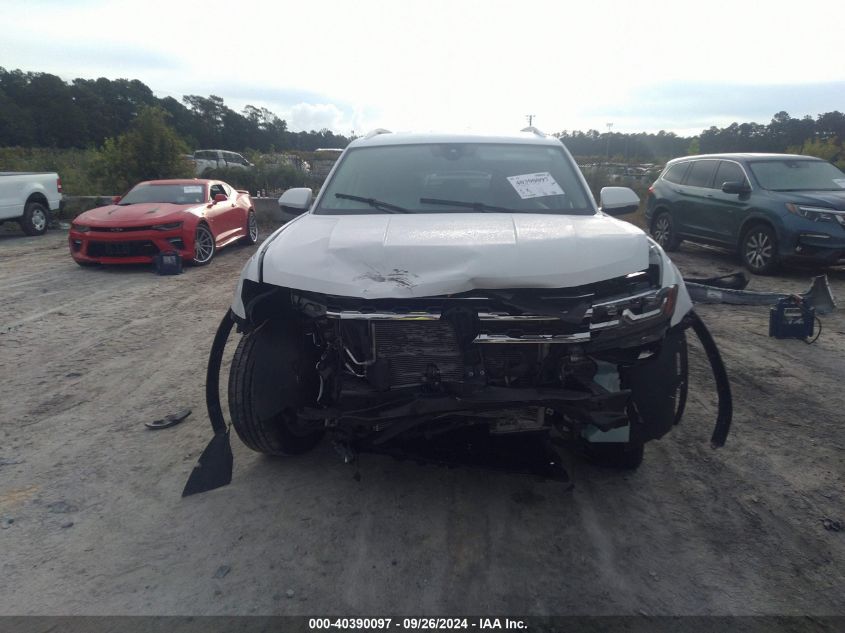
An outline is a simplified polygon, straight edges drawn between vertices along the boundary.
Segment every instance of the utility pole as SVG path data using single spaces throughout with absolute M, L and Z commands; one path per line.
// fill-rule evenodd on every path
M 609 163 L 609 156 L 610 138 L 611 130 L 613 126 L 613 122 L 609 122 L 606 124 L 608 132 L 606 155 L 606 163 Z
M 536 116 L 532 114 L 528 114 L 530 115 L 526 115 L 528 122 L 530 128 L 533 124 L 533 118 Z

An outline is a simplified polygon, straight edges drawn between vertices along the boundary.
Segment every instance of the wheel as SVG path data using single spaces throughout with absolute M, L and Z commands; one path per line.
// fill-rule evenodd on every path
M 195 255 L 191 262 L 195 265 L 205 265 L 209 263 L 215 255 L 216 249 L 215 241 L 213 235 L 208 227 L 201 223 L 196 230 L 194 241 L 194 247 Z
M 26 203 L 24 213 L 19 222 L 22 229 L 27 235 L 35 236 L 44 234 L 47 228 L 49 216 L 49 211 L 42 203 L 33 201 Z
M 777 238 L 774 231 L 770 226 L 763 224 L 756 224 L 749 228 L 743 235 L 740 248 L 740 255 L 745 266 L 753 273 L 762 275 L 773 274 L 777 269 L 779 264 Z
M 270 455 L 292 455 L 304 453 L 316 446 L 324 433 L 322 423 L 300 420 L 296 413 L 300 407 L 316 403 L 319 386 L 319 379 L 315 367 L 319 357 L 318 351 L 294 323 L 269 321 L 242 338 L 234 354 L 229 376 L 229 405 L 232 422 L 238 436 L 250 449 Z
M 583 451 L 589 460 L 599 465 L 622 470 L 635 470 L 642 464 L 644 453 L 644 443 L 640 441 L 632 441 L 627 443 L 583 443 Z
M 652 235 L 655 241 L 666 251 L 674 251 L 678 249 L 682 240 L 679 239 L 675 230 L 673 219 L 669 212 L 662 211 L 655 216 L 652 226 Z
M 246 234 L 241 240 L 242 243 L 252 245 L 258 242 L 259 230 L 256 217 L 254 211 L 250 210 L 247 215 Z

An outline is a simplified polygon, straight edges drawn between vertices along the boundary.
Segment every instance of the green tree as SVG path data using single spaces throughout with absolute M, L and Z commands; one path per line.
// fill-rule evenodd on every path
M 169 178 L 186 178 L 194 176 L 192 166 L 182 156 L 188 152 L 188 147 L 168 123 L 169 114 L 157 107 L 142 107 L 127 131 L 116 138 L 107 139 L 93 167 L 95 176 L 103 190 L 114 193 L 123 192 L 138 182 L 145 180 Z

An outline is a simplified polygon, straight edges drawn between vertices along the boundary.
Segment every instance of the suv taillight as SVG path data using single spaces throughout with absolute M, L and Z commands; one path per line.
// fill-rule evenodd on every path
M 56 184 L 58 193 L 63 193 L 62 184 L 61 178 L 59 177 L 58 176 Z

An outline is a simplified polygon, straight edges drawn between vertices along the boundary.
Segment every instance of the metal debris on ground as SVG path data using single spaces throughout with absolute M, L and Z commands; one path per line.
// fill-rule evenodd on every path
M 695 303 L 721 303 L 739 305 L 755 305 L 774 306 L 778 301 L 798 296 L 819 314 L 827 314 L 836 309 L 836 302 L 830 288 L 827 275 L 814 276 L 811 286 L 805 292 L 798 295 L 788 293 L 762 292 L 745 290 L 748 280 L 742 272 L 730 275 L 705 279 L 685 278 L 685 284 L 690 296 Z

